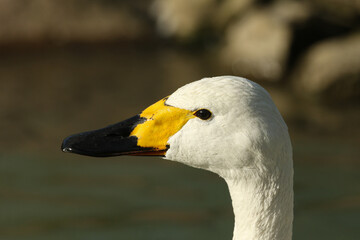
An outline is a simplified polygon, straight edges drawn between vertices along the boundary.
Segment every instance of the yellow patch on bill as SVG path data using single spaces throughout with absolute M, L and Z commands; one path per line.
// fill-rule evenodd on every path
M 137 125 L 130 135 L 138 137 L 138 146 L 143 147 L 149 147 L 154 148 L 160 150 L 165 150 L 167 147 L 167 143 L 168 139 L 182 128 L 186 123 L 189 119 L 194 118 L 193 112 L 188 110 L 178 108 L 166 105 L 165 104 L 166 98 L 161 100 L 150 106 L 141 113 L 139 116 L 148 119 L 143 123 Z

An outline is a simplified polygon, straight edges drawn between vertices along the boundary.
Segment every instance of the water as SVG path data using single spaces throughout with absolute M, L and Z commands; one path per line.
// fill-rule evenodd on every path
M 62 159 L 24 156 L 2 156 L 0 172 L 1 205 L 0 232 L 1 239 L 170 239 L 204 239 L 232 239 L 233 218 L 230 199 L 225 182 L 214 174 L 155 158 L 121 157 L 114 159 L 89 159 L 82 157 L 68 155 Z M 358 169 L 347 166 L 327 166 L 312 164 L 295 164 L 295 212 L 294 239 L 357 239 L 360 233 L 358 226 L 358 217 L 360 213 L 360 185 Z
M 208 57 L 170 49 L 147 49 L 116 47 L 72 47 L 67 48 L 24 50 L 3 53 L 0 59 L 0 111 L 2 132 L 0 139 L 0 239 L 18 240 L 23 239 L 167 239 L 231 239 L 233 227 L 233 217 L 230 198 L 225 182 L 214 174 L 157 158 L 123 157 L 97 159 L 60 153 L 61 140 L 69 134 L 97 128 L 116 122 L 136 114 L 150 104 L 162 98 L 189 81 L 212 75 L 229 74 L 228 69 L 214 68 Z M 294 239 L 358 239 L 360 235 L 360 177 L 358 124 L 342 126 L 336 132 L 315 124 L 304 128 L 303 122 L 292 118 L 291 113 L 287 119 L 293 143 L 295 167 L 295 208 Z M 321 125 L 334 127 L 334 119 L 329 119 Z M 344 131 L 350 126 L 352 131 Z

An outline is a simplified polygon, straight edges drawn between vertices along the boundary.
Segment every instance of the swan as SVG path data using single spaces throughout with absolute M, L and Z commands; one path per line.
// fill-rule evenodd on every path
M 123 155 L 144 155 L 162 156 L 166 159 L 179 162 L 193 167 L 207 170 L 216 173 L 226 181 L 231 196 L 235 220 L 233 236 L 233 240 L 245 239 L 250 240 L 287 240 L 292 238 L 293 204 L 293 172 L 292 149 L 287 127 L 282 117 L 267 91 L 259 85 L 247 79 L 233 76 L 221 76 L 210 78 L 204 78 L 181 87 L 168 97 L 164 98 L 147 108 L 140 114 L 119 123 L 97 130 L 71 135 L 62 142 L 62 151 L 97 157 L 103 157 Z

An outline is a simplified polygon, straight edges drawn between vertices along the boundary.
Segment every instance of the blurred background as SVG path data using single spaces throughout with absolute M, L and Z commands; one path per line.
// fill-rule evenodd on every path
M 360 6 L 359 0 L 196 0 L 31 0 L 0 0 L 0 239 L 10 240 L 35 239 L 232 239 L 233 215 L 227 185 L 217 175 L 157 158 L 122 157 L 97 159 L 62 153 L 60 147 L 63 138 L 74 133 L 99 128 L 135 115 L 152 103 L 170 94 L 182 85 L 204 77 L 222 75 L 236 75 L 246 77 L 263 85 L 270 93 L 288 124 L 294 148 L 295 180 L 295 208 L 294 239 L 359 239 L 360 233 Z

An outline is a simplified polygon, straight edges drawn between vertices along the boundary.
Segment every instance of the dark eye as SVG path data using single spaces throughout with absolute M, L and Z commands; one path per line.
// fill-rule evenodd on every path
M 193 114 L 203 120 L 205 120 L 209 119 L 212 115 L 212 114 L 209 110 L 205 109 L 202 109 L 198 110 Z

